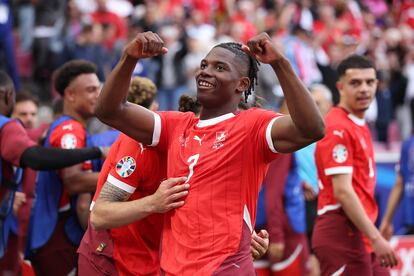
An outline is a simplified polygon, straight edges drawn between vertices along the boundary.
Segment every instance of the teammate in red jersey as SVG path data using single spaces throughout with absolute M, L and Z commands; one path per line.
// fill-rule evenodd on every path
M 79 275 L 95 275 L 105 271 L 112 275 L 159 275 L 160 271 L 159 262 L 159 249 L 163 220 L 162 213 L 171 208 L 182 206 L 182 202 L 174 202 L 180 195 L 185 196 L 189 185 L 174 186 L 178 180 L 169 180 L 159 184 L 166 176 L 166 159 L 165 154 L 159 153 L 155 148 L 147 147 L 123 134 L 122 133 L 112 147 L 101 172 L 93 202 L 97 202 L 92 211 L 91 221 L 95 229 L 102 229 L 113 228 L 108 231 L 102 230 L 94 230 L 89 226 L 79 248 Z M 131 83 L 128 101 L 147 107 L 151 105 L 155 95 L 156 87 L 149 79 L 134 77 Z M 257 236 L 252 236 L 252 254 L 258 256 L 263 255 L 267 248 L 267 241 Z M 111 184 L 127 192 L 128 197 L 120 197 L 111 190 Z M 191 97 L 181 97 L 180 102 L 185 102 L 185 110 L 192 110 Z M 133 205 L 130 201 L 135 201 Z
M 313 234 L 312 246 L 321 266 L 322 275 L 388 275 L 389 271 L 384 267 L 391 267 L 397 264 L 396 257 L 389 244 L 380 234 L 374 225 L 377 215 L 377 207 L 374 197 L 375 182 L 376 178 L 372 139 L 367 125 L 364 119 L 364 115 L 375 95 L 377 85 L 376 72 L 372 63 L 364 57 L 353 55 L 342 61 L 338 68 L 339 78 L 337 85 L 340 95 L 340 101 L 338 106 L 331 109 L 326 118 L 326 137 L 317 143 L 315 155 L 319 181 L 318 216 Z
M 36 188 L 37 197 L 33 208 L 35 212 L 31 219 L 30 240 L 30 248 L 32 252 L 30 258 L 37 275 L 56 275 L 62 273 L 68 273 L 76 268 L 76 249 L 82 236 L 82 227 L 86 228 L 91 198 L 90 192 L 94 192 L 99 174 L 91 171 L 92 165 L 90 160 L 81 164 L 75 165 L 61 170 L 47 180 L 60 189 L 52 192 L 44 190 L 42 186 L 49 186 L 45 180 L 44 184 L 37 183 Z M 87 140 L 86 121 L 94 116 L 94 110 L 101 85 L 96 74 L 96 66 L 92 63 L 82 60 L 72 60 L 61 66 L 55 73 L 55 88 L 63 98 L 63 115 L 53 122 L 46 138 L 45 145 L 55 148 L 70 149 L 87 147 Z M 44 225 L 51 225 L 47 230 L 43 229 Z
M 197 85 L 197 98 L 201 105 L 200 119 L 189 113 L 167 112 L 153 113 L 141 107 L 124 102 L 132 71 L 138 59 L 160 55 L 167 51 L 157 34 L 146 32 L 137 35 L 135 39 L 127 45 L 120 61 L 108 78 L 100 97 L 97 113 L 101 120 L 124 132 L 129 136 L 167 152 L 168 158 L 167 177 L 185 176 L 191 188 L 183 206 L 167 213 L 164 223 L 162 246 L 161 266 L 166 275 L 230 275 L 255 275 L 250 251 L 250 238 L 255 220 L 257 195 L 269 162 L 277 156 L 277 152 L 289 152 L 300 148 L 321 138 L 324 133 L 324 122 L 309 93 L 295 74 L 287 60 L 272 44 L 269 36 L 263 33 L 251 39 L 246 47 L 236 43 L 218 44 L 202 61 L 196 77 Z M 257 109 L 238 111 L 238 105 L 244 91 L 247 98 L 253 88 L 257 70 L 257 61 L 253 57 L 272 66 L 284 89 L 291 115 L 286 117 L 273 112 Z
M 15 101 L 15 91 L 12 80 L 6 73 L 0 70 L 0 120 L 4 123 L 0 129 L 0 159 L 1 163 L 0 198 L 0 205 L 2 210 L 2 214 L 0 220 L 0 240 L 0 254 L 3 254 L 2 249 L 6 250 L 0 261 L 0 275 L 17 275 L 21 272 L 20 267 L 22 256 L 19 252 L 23 252 L 27 235 L 27 225 L 34 196 L 33 188 L 36 177 L 36 172 L 32 169 L 41 170 L 52 170 L 59 169 L 79 163 L 89 159 L 99 158 L 101 155 L 99 148 L 95 148 L 68 150 L 46 148 L 38 145 L 30 139 L 22 125 L 18 120 L 8 118 L 12 112 Z M 7 211 L 10 211 L 5 205 L 10 197 L 15 186 L 20 183 L 15 183 L 14 175 L 18 167 L 24 168 L 21 182 L 23 191 L 27 192 L 28 196 L 24 198 L 24 202 L 20 202 L 18 214 L 18 228 L 15 232 L 11 231 L 8 233 L 7 229 L 11 227 L 5 227 L 4 220 L 10 218 Z M 5 238 L 8 234 L 8 243 L 6 249 Z

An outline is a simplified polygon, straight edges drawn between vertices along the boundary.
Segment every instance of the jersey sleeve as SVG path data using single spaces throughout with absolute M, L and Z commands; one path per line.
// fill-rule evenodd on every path
M 21 156 L 25 150 L 37 144 L 31 140 L 28 136 L 25 130 L 21 124 L 14 120 L 12 120 L 3 126 L 1 133 L 1 149 L 2 158 L 15 166 L 20 166 L 20 160 Z
M 131 194 L 135 191 L 139 184 L 139 181 L 142 174 L 141 171 L 144 166 L 139 164 L 143 164 L 146 160 L 143 160 L 143 153 L 145 149 L 145 146 L 138 142 L 130 138 L 126 138 L 120 142 L 118 150 L 115 154 L 113 161 L 110 166 L 109 173 L 106 181 L 119 188 Z
M 352 174 L 353 170 L 353 162 L 354 150 L 353 146 L 354 142 L 351 135 L 347 129 L 337 128 L 339 129 L 332 129 L 326 133 L 325 137 L 319 148 L 319 155 L 321 159 L 323 169 L 323 173 L 327 176 L 341 174 Z
M 168 111 L 166 112 L 160 112 L 154 113 L 154 128 L 153 141 L 150 146 L 157 146 L 159 149 L 166 150 L 170 142 L 172 135 L 173 131 L 180 125 L 186 124 L 187 121 L 194 117 L 194 114 L 190 112 L 182 112 Z
M 255 145 L 258 147 L 258 151 L 262 153 L 263 158 L 265 162 L 270 162 L 278 156 L 278 153 L 275 148 L 273 142 L 271 135 L 271 131 L 273 123 L 284 115 L 267 110 L 257 109 L 253 109 L 249 115 L 247 120 L 253 120 L 252 124 L 253 126 L 249 133 L 254 136 L 252 137 L 253 141 L 256 141 Z
M 65 149 L 69 149 L 84 148 L 86 144 L 86 132 L 81 124 L 72 120 L 70 120 L 63 123 L 52 131 L 50 138 L 50 143 L 52 147 L 60 148 Z

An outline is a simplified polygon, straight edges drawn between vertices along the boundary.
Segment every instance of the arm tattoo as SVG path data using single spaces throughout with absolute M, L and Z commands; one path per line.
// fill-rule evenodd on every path
M 125 201 L 129 198 L 131 194 L 123 190 L 108 182 L 106 182 L 103 187 L 99 195 L 98 200 L 108 201 L 113 202 L 121 202 Z

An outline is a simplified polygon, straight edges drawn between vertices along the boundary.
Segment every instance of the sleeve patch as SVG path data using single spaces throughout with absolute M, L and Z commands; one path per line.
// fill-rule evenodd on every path
M 342 144 L 337 144 L 333 149 L 332 154 L 333 160 L 337 163 L 344 163 L 348 158 L 348 149 Z
M 61 148 L 64 149 L 75 149 L 77 145 L 77 137 L 73 134 L 71 133 L 67 133 L 63 135 L 61 139 Z
M 135 159 L 130 156 L 124 156 L 124 157 L 120 159 L 116 165 L 116 170 L 117 174 L 123 178 L 125 178 L 129 176 L 134 172 L 136 168 L 136 164 Z

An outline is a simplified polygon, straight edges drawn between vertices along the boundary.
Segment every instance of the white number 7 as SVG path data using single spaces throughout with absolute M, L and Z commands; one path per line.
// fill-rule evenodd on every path
M 187 161 L 189 164 L 189 173 L 186 181 L 184 182 L 187 183 L 188 183 L 194 172 L 194 167 L 196 164 L 199 158 L 200 154 L 197 154 L 190 156 Z

